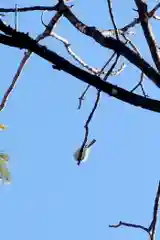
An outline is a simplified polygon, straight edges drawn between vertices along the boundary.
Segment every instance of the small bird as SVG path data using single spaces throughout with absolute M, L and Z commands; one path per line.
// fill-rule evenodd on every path
M 4 183 L 9 183 L 7 184 L 11 183 L 11 178 L 10 173 L 7 167 L 8 160 L 9 158 L 7 154 L 1 153 L 0 154 L 0 180 Z
M 94 138 L 90 143 L 85 145 L 85 147 L 84 147 L 82 152 L 81 153 L 81 148 L 78 148 L 74 154 L 74 157 L 77 162 L 78 166 L 82 160 L 82 162 L 85 162 L 87 160 L 90 150 L 90 148 L 96 141 Z

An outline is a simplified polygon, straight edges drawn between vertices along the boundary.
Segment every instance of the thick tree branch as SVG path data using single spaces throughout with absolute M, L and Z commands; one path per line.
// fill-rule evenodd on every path
M 17 8 L 17 10 L 14 8 L 0 8 L 0 12 L 6 13 L 13 12 L 18 11 L 16 12 L 21 12 L 36 11 L 44 11 L 44 10 L 48 11 L 52 11 L 57 9 L 57 5 L 53 6 L 33 6 L 29 7 Z
M 73 13 L 72 13 L 68 7 L 62 4 L 59 4 L 57 8 L 61 12 L 63 12 L 64 16 L 80 31 L 86 35 L 90 36 L 91 37 L 97 42 L 101 44 L 101 45 L 105 47 L 113 50 L 117 53 L 124 56 L 126 59 L 136 66 L 142 71 L 144 72 L 146 76 L 150 79 L 159 87 L 160 87 L 160 76 L 156 70 L 147 62 L 140 56 L 132 50 L 126 46 L 123 42 L 117 40 L 111 37 L 105 37 L 94 27 L 88 27 L 76 18 Z M 13 29 L 12 29 L 7 26 L 0 20 L 0 30 L 1 30 L 7 34 L 8 34 L 12 35 L 13 31 Z
M 158 47 L 156 46 L 156 42 L 155 38 L 151 29 L 151 27 L 148 20 L 148 16 L 147 5 L 145 1 L 143 0 L 135 0 L 136 5 L 137 5 L 139 16 L 139 17 L 144 34 L 145 37 L 151 53 L 152 57 L 153 60 L 158 70 L 159 72 L 160 70 L 160 53 Z
M 117 40 L 111 37 L 104 37 L 100 31 L 99 31 L 94 27 L 89 27 L 81 22 L 71 11 L 68 7 L 64 5 L 65 6 L 60 5 L 60 8 L 62 12 L 63 10 L 63 15 L 68 19 L 71 24 L 81 32 L 86 35 L 91 37 L 92 38 L 98 43 L 106 48 L 114 50 L 117 53 L 123 56 L 129 61 L 136 66 L 142 71 L 144 72 L 146 76 L 150 79 L 159 87 L 160 87 L 160 76 L 158 72 L 147 62 L 140 56 L 128 47 L 121 41 L 117 41 Z
M 141 107 L 145 109 L 151 110 L 156 112 L 160 112 L 160 101 L 147 98 L 138 95 L 127 91 L 110 83 L 102 81 L 99 77 L 93 75 L 75 66 L 65 59 L 52 51 L 41 45 L 27 35 L 23 33 L 15 33 L 13 37 L 6 36 L 2 34 L 0 34 L 0 43 L 2 43 L 9 46 L 16 47 L 22 49 L 26 49 L 31 51 L 35 53 L 41 57 L 45 59 L 54 65 L 58 68 L 87 83 L 100 90 L 118 99 L 133 105 Z

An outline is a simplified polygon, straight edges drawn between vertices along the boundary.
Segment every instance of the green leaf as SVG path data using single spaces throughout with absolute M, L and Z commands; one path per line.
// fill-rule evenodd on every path
M 5 183 L 11 183 L 11 177 L 10 173 L 8 169 L 5 165 L 6 164 L 0 164 L 0 180 L 1 180 Z
M 9 158 L 8 154 L 2 153 L 0 153 L 0 160 L 4 162 L 8 162 Z

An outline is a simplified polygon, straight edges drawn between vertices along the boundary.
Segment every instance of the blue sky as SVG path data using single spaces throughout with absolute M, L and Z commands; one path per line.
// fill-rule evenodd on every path
M 11 185 L 0 186 L 1 223 L 1 238 L 7 240 L 13 239 L 17 240 L 52 239 L 60 240 L 67 239 L 71 240 L 90 239 L 95 240 L 112 239 L 116 240 L 121 239 L 147 239 L 146 234 L 138 230 L 125 228 L 113 229 L 108 228 L 108 224 L 117 224 L 120 220 L 148 226 L 152 217 L 153 203 L 159 179 L 160 162 L 159 157 L 160 115 L 134 107 L 102 94 L 100 104 L 90 126 L 90 139 L 96 138 L 97 142 L 93 147 L 87 162 L 78 168 L 73 158 L 73 153 L 82 144 L 84 133 L 84 124 L 93 105 L 97 90 L 91 88 L 81 110 L 77 111 L 78 99 L 86 85 L 82 82 L 63 72 L 53 71 L 51 65 L 34 54 L 26 66 L 5 108 L 0 114 L 0 123 L 8 125 L 8 130 L 0 133 L 1 149 L 10 155 L 10 169 L 13 180 Z M 62 19 L 57 28 L 57 33 L 68 39 L 74 51 L 89 64 L 96 67 L 101 67 L 112 52 L 103 48 L 92 40 L 77 32 L 66 19 Z M 111 24 L 108 13 L 106 1 L 89 1 L 75 0 L 73 11 L 84 23 L 104 29 L 111 28 Z M 1 97 L 11 81 L 14 74 L 23 55 L 23 51 L 1 46 L 1 72 L 0 95 Z M 43 30 L 40 21 L 40 13 L 25 14 L 19 15 L 19 26 L 22 31 L 28 32 L 34 37 Z M 113 1 L 118 27 L 122 27 L 126 22 L 130 22 L 137 14 L 130 9 L 135 8 L 134 1 L 124 1 L 125 7 L 119 2 Z M 125 61 L 127 67 L 121 75 L 108 80 L 118 85 L 131 89 L 139 78 L 139 71 Z M 25 1 L 19 0 L 7 1 L 1 0 L 0 7 L 13 7 L 16 2 L 19 6 L 44 5 L 51 5 L 54 1 L 32 0 Z M 70 60 L 72 60 L 62 45 L 53 39 L 48 39 L 42 42 L 54 51 Z M 140 27 L 136 27 L 136 36 L 132 37 L 146 58 L 150 60 L 149 52 L 141 35 Z M 159 92 L 149 79 L 145 79 L 145 87 L 150 96 L 154 96 L 159 99 Z M 10 25 L 14 19 L 12 15 L 8 15 L 5 19 Z M 52 15 L 51 13 L 45 13 L 46 23 Z M 158 30 L 156 23 L 153 30 Z

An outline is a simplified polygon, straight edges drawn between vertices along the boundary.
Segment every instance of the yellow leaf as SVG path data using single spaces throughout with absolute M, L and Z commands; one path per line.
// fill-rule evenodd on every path
M 0 130 L 6 130 L 7 128 L 8 127 L 2 124 L 0 124 Z

